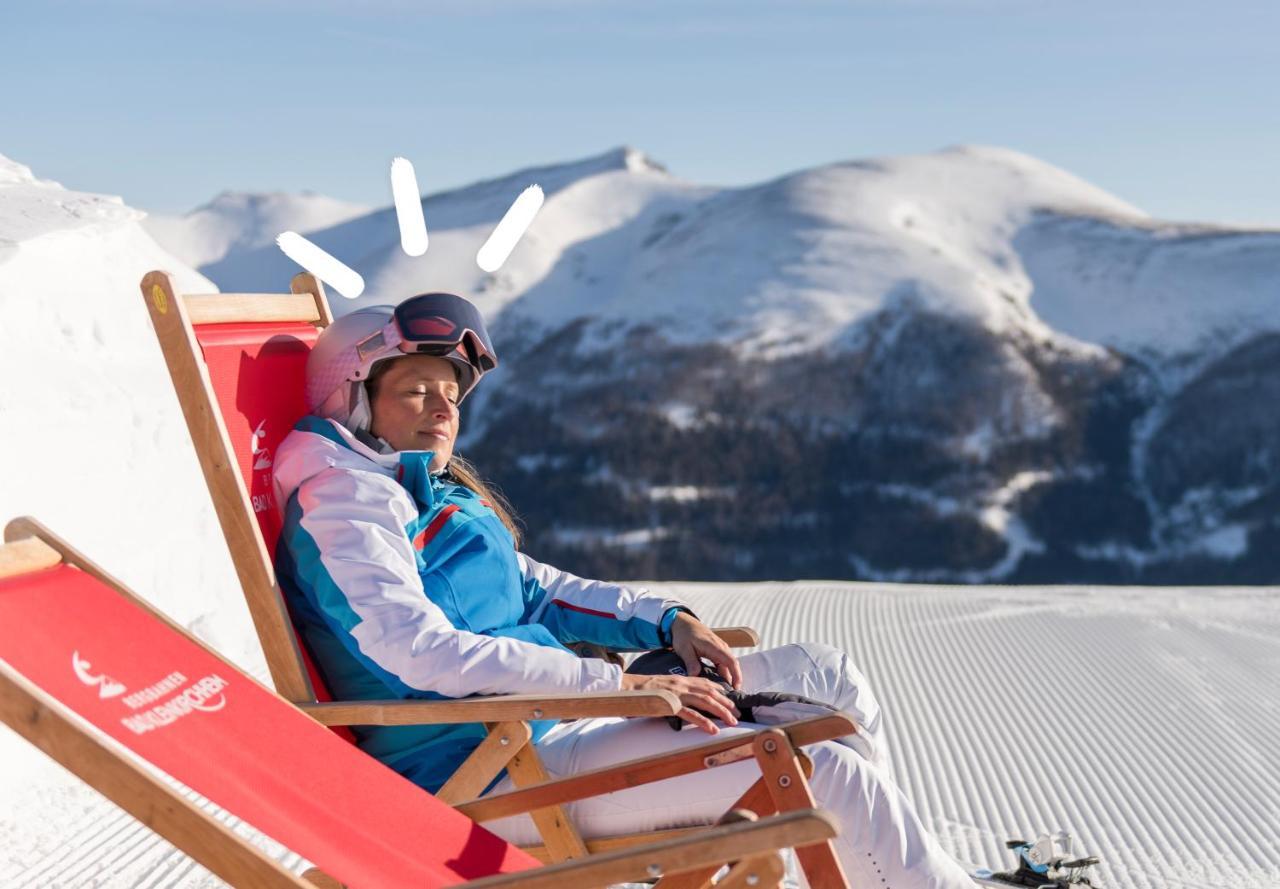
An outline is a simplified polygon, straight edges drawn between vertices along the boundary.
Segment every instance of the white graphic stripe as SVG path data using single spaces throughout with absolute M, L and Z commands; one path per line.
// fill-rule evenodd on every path
M 412 257 L 422 256 L 428 250 L 428 236 L 422 211 L 421 196 L 412 162 L 402 157 L 397 157 L 392 161 L 390 177 L 397 218 L 400 230 L 402 248 L 406 254 Z
M 535 184 L 525 189 L 513 203 L 477 254 L 476 261 L 481 269 L 491 273 L 497 271 L 507 259 L 518 241 L 524 234 L 543 204 L 544 196 L 542 189 Z
M 357 272 L 302 236 L 293 231 L 286 231 L 278 236 L 276 240 L 281 250 L 291 259 L 332 287 L 348 299 L 356 299 L 364 290 L 364 280 Z

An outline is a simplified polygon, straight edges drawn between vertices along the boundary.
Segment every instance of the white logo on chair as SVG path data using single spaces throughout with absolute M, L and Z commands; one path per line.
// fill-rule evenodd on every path
M 80 657 L 77 650 L 72 653 L 72 668 L 77 678 L 87 686 L 97 686 L 99 699 L 107 699 L 120 695 L 126 691 L 126 687 L 122 684 L 104 674 L 96 676 L 90 673 L 91 665 L 88 661 Z
M 255 458 L 253 471 L 263 470 L 272 468 L 272 459 L 268 448 L 259 448 L 259 442 L 264 436 L 265 418 L 255 428 L 251 437 L 251 452 Z
M 101 700 L 125 695 L 120 701 L 131 713 L 121 719 L 122 724 L 138 735 L 167 726 L 194 712 L 215 713 L 223 709 L 227 703 L 225 692 L 230 683 L 219 674 L 210 674 L 193 681 L 180 671 L 174 671 L 148 686 L 129 694 L 125 685 L 104 674 L 94 676 L 90 662 L 80 656 L 77 650 L 72 652 L 72 669 L 78 680 L 88 686 L 97 688 Z
M 194 712 L 215 713 L 223 709 L 227 702 L 225 691 L 230 682 L 215 673 L 193 681 L 180 671 L 175 671 L 149 686 L 124 698 L 123 703 L 135 712 L 120 721 L 137 735 L 167 726 Z

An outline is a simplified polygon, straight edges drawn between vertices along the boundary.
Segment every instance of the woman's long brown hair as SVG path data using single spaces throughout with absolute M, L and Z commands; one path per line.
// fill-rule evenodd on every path
M 479 476 L 470 462 L 454 453 L 448 465 L 449 471 L 458 482 L 473 491 L 482 499 L 486 501 L 512 536 L 516 549 L 520 548 L 522 536 L 516 521 L 513 508 L 503 495 L 495 489 L 489 487 Z
M 485 500 L 512 536 L 515 548 L 519 550 L 522 540 L 522 534 L 515 517 L 515 513 L 509 502 L 500 492 L 492 488 L 481 478 L 473 465 L 455 453 L 449 461 L 448 470 L 455 480 L 478 495 L 481 499 Z M 380 361 L 374 365 L 365 383 L 368 396 L 371 404 L 376 395 L 381 378 L 393 363 L 394 358 Z

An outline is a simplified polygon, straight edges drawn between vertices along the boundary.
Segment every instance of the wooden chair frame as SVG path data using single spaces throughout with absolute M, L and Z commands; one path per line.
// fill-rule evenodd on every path
M 91 729 L 56 699 L 0 659 L 0 719 L 52 758 L 230 884 L 269 887 L 338 887 L 342 884 L 315 868 L 300 877 L 287 870 L 154 775 L 117 742 Z M 564 885 L 591 887 L 661 877 L 660 885 L 670 887 L 709 887 L 709 877 L 727 863 L 731 871 L 715 885 L 724 889 L 779 885 L 783 871 L 776 850 L 793 846 L 802 852 L 827 847 L 839 828 L 828 814 L 798 809 L 759 821 L 751 811 L 733 811 L 717 826 L 675 836 L 649 836 L 649 845 L 606 851 L 581 860 L 550 865 L 536 870 L 467 882 L 474 889 L 517 887 L 524 889 L 558 889 Z M 160 621 L 218 658 L 215 653 L 36 520 L 22 517 L 5 527 L 5 545 L 0 547 L 0 579 L 40 571 L 65 562 L 93 576 Z M 550 801 L 575 798 L 575 788 L 565 785 L 563 794 L 552 793 L 548 784 L 532 795 L 526 791 L 505 795 L 496 812 L 527 812 Z M 784 735 L 781 731 L 758 732 L 751 744 L 760 751 Z M 817 879 L 818 887 L 846 885 Z M 318 850 L 294 849 L 305 856 Z
M 675 715 L 682 706 L 676 696 L 667 692 L 618 692 L 581 695 L 506 695 L 450 701 L 413 701 L 401 700 L 318 702 L 308 676 L 286 606 L 225 426 L 194 329 L 195 324 L 275 321 L 309 323 L 321 329 L 333 321 L 321 282 L 308 272 L 293 276 L 290 294 L 177 294 L 167 273 L 152 270 L 143 277 L 140 288 L 163 353 L 278 694 L 327 726 L 485 722 L 490 734 L 436 795 L 480 821 L 499 816 L 485 805 L 499 796 L 468 804 L 505 769 L 518 789 L 505 797 L 540 790 L 544 805 L 529 812 L 543 839 L 543 845 L 524 848 L 540 860 L 558 862 L 653 840 L 653 832 L 585 841 L 565 813 L 562 804 L 612 790 L 754 756 L 754 735 L 740 735 L 736 744 L 720 742 L 645 760 L 644 780 L 615 780 L 635 763 L 551 782 L 532 744 L 528 720 L 610 716 L 651 717 Z M 810 800 L 798 746 L 856 732 L 854 722 L 843 714 L 794 724 L 783 729 L 787 756 Z M 764 815 L 803 804 L 801 797 L 770 787 L 768 770 L 739 807 Z M 843 875 L 829 842 L 822 851 L 805 853 L 802 863 L 813 885 L 843 885 Z M 758 634 L 746 626 L 714 629 L 730 645 L 748 648 L 759 644 Z M 703 831 L 702 827 L 664 833 L 671 837 Z

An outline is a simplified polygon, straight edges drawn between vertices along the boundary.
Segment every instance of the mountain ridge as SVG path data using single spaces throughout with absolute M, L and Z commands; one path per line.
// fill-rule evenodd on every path
M 489 320 L 503 363 L 470 402 L 461 445 L 530 508 L 531 544 L 550 559 L 587 573 L 676 578 L 856 577 L 891 580 L 1160 582 L 1184 569 L 1207 582 L 1280 576 L 1264 550 L 1279 533 L 1266 508 L 1277 487 L 1259 467 L 1280 466 L 1280 422 L 1250 419 L 1276 385 L 1263 357 L 1280 337 L 1280 232 L 1164 222 L 1051 164 L 1002 147 L 956 146 L 929 154 L 841 161 L 730 189 L 681 181 L 630 148 L 523 171 L 423 199 L 432 248 L 419 260 L 403 255 L 389 207 L 313 234 L 318 243 L 354 263 L 369 285 L 360 301 L 335 300 L 336 312 L 429 289 L 451 289 L 473 298 Z M 471 258 L 509 202 L 535 177 L 544 180 L 545 205 L 503 270 L 487 276 Z M 292 273 L 288 259 L 268 247 L 223 260 L 218 270 L 241 266 L 222 286 L 253 290 Z M 676 490 L 720 493 L 669 499 L 649 492 Z M 773 503 L 773 513 L 743 509 L 750 502 Z M 565 498 L 556 509 L 545 504 L 548 489 Z

